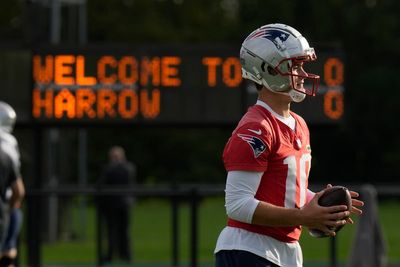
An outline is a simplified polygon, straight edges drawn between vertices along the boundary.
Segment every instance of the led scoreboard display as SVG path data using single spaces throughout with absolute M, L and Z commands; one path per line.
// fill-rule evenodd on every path
M 218 45 L 210 46 L 200 45 L 182 46 L 141 46 L 104 48 L 100 47 L 71 48 L 49 47 L 34 51 L 32 57 L 32 76 L 33 80 L 32 97 L 32 117 L 36 122 L 47 123 L 111 123 L 184 124 L 221 123 L 234 123 L 239 119 L 248 106 L 254 103 L 256 95 L 250 84 L 242 80 L 237 47 Z M 321 88 L 317 97 L 307 100 L 307 104 L 294 105 L 293 109 L 312 123 L 333 123 L 341 120 L 344 113 L 343 94 L 344 90 L 343 83 L 343 59 L 340 53 L 330 51 L 319 53 L 317 63 L 310 63 L 310 71 L 321 75 Z

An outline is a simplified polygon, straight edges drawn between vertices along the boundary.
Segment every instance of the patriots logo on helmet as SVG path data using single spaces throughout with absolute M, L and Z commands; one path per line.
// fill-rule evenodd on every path
M 281 30 L 275 29 L 263 29 L 251 35 L 247 38 L 245 39 L 247 40 L 259 37 L 268 39 L 269 40 L 274 43 L 275 46 L 279 49 L 284 49 L 285 46 L 282 44 L 288 39 L 289 35 L 290 34 L 286 32 Z
M 259 138 L 251 135 L 243 134 L 238 134 L 239 137 L 243 140 L 249 144 L 253 151 L 255 158 L 256 158 L 262 154 L 266 149 L 266 146 L 263 141 Z
M 261 37 L 263 37 L 272 41 L 279 50 L 282 46 L 283 42 L 287 40 L 290 34 L 283 31 L 279 30 L 272 29 L 274 30 L 266 30 L 264 35 Z

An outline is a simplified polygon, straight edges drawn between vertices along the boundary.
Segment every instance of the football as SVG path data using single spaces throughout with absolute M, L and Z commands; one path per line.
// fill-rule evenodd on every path
M 324 192 L 320 197 L 318 201 L 319 205 L 327 207 L 332 206 L 341 205 L 345 205 L 347 206 L 347 210 L 350 210 L 352 205 L 350 192 L 349 191 L 346 187 L 340 186 L 332 186 L 334 187 L 327 188 Z M 328 235 L 321 231 L 316 229 L 309 229 L 309 230 L 311 236 L 320 238 L 323 237 L 328 237 Z M 337 232 L 344 226 L 340 226 L 335 229 L 335 232 Z

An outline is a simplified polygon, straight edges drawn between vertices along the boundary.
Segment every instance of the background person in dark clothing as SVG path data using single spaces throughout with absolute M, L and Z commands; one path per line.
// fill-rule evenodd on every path
M 133 203 L 133 198 L 127 195 L 120 195 L 100 196 L 100 212 L 106 224 L 107 238 L 107 253 L 105 258 L 105 262 L 109 262 L 116 258 L 126 262 L 130 262 L 132 257 L 129 234 L 130 216 L 131 207 Z M 134 185 L 136 180 L 136 168 L 134 164 L 126 160 L 124 148 L 118 146 L 114 146 L 109 151 L 109 162 L 102 172 L 99 181 L 100 188 L 125 188 Z

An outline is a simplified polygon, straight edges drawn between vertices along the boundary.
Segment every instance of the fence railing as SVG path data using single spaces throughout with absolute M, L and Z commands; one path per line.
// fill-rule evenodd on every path
M 185 201 L 189 204 L 190 210 L 190 267 L 198 267 L 198 215 L 199 203 L 202 198 L 214 196 L 224 196 L 224 185 L 180 185 L 178 186 L 168 186 L 146 187 L 140 186 L 129 188 L 100 189 L 95 187 L 83 187 L 71 186 L 34 188 L 27 191 L 27 204 L 27 247 L 28 265 L 31 267 L 42 267 L 41 252 L 42 238 L 38 226 L 42 225 L 43 216 L 42 212 L 43 208 L 43 204 L 42 199 L 49 197 L 83 196 L 94 196 L 128 195 L 138 198 L 160 198 L 169 199 L 171 205 L 172 245 L 171 265 L 175 267 L 179 266 L 178 249 L 178 216 L 179 202 Z M 379 197 L 391 197 L 400 198 L 400 185 L 376 185 L 375 187 Z M 97 266 L 102 266 L 104 262 L 101 255 L 102 249 L 102 238 L 99 213 L 97 210 L 97 235 L 96 239 L 97 245 Z M 332 238 L 330 244 L 330 267 L 337 267 L 336 244 L 336 240 Z M 311 190 L 318 191 L 326 185 L 313 184 L 309 186 Z M 351 190 L 359 191 L 361 185 L 347 185 Z
M 42 237 L 38 226 L 42 225 L 43 215 L 43 198 L 54 197 L 89 196 L 95 197 L 100 196 L 127 195 L 137 198 L 159 198 L 168 199 L 171 205 L 172 245 L 171 266 L 175 267 L 180 265 L 178 254 L 179 256 L 178 235 L 179 231 L 178 224 L 179 207 L 178 203 L 183 202 L 188 202 L 190 209 L 190 267 L 198 267 L 198 212 L 200 200 L 206 197 L 217 196 L 223 196 L 224 191 L 224 187 L 220 185 L 190 185 L 186 186 L 143 187 L 100 189 L 93 187 L 78 187 L 74 186 L 52 187 L 46 187 L 38 189 L 30 189 L 27 193 L 27 237 L 27 259 L 29 267 L 42 267 L 41 254 Z M 97 207 L 96 225 L 97 223 L 96 240 L 97 266 L 101 266 L 105 263 L 102 254 L 102 237 L 100 212 Z

